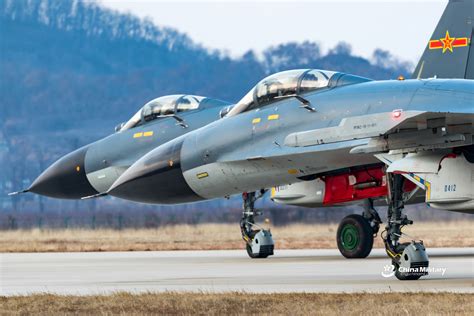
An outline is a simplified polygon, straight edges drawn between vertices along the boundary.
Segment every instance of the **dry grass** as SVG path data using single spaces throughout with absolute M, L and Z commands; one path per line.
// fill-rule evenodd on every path
M 110 251 L 139 251 L 162 250 L 184 250 L 241 249 L 243 244 L 240 238 L 240 231 L 238 225 L 224 224 L 204 224 L 196 226 L 184 225 L 168 226 L 156 229 L 126 229 L 121 231 L 100 229 L 96 230 L 71 229 L 65 230 L 30 230 L 0 231 L 0 252 L 23 252 Z M 404 231 L 409 234 L 423 240 L 428 247 L 474 247 L 474 222 L 468 221 L 443 223 L 420 223 L 407 227 Z M 272 229 L 278 249 L 327 248 L 336 248 L 335 237 L 338 225 L 318 225 L 294 224 L 282 227 L 276 227 Z M 375 247 L 383 247 L 380 238 L 376 238 Z
M 118 293 L 113 295 L 103 296 L 61 296 L 48 294 L 12 297 L 0 297 L 0 315 L 47 315 L 58 314 L 62 315 L 73 314 L 102 315 L 130 314 L 201 315 L 277 314 L 294 315 L 363 315 L 367 314 L 388 315 L 474 315 L 474 294 L 432 293 L 342 294 L 261 294 L 229 293 L 225 294 L 187 293 L 137 294 Z

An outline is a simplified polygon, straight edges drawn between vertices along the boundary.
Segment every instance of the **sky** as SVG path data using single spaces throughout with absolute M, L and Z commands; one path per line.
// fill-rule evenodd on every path
M 340 41 L 345 41 L 351 44 L 355 54 L 369 58 L 377 47 L 384 49 L 403 60 L 415 63 L 421 55 L 448 1 L 444 0 L 399 0 L 395 1 L 377 0 L 358 1 L 354 0 L 295 0 L 291 1 L 275 0 L 206 0 L 98 0 L 103 6 L 122 12 L 127 12 L 140 17 L 149 17 L 159 26 L 169 26 L 187 34 L 194 41 L 208 48 L 226 51 L 230 56 L 237 57 L 250 49 L 260 53 L 269 46 L 292 41 L 302 42 L 306 40 L 318 42 L 325 52 L 333 47 Z

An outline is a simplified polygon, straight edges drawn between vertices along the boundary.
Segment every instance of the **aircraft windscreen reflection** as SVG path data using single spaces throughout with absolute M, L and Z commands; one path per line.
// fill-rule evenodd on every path
M 229 113 L 228 115 L 231 116 L 263 106 L 283 98 L 293 96 L 320 89 L 328 88 L 331 79 L 336 72 L 311 69 L 300 69 L 280 72 L 267 77 L 261 81 L 246 94 Z
M 201 96 L 187 95 L 168 95 L 170 96 L 165 96 L 154 99 L 145 104 L 120 130 L 123 131 L 140 125 L 158 118 L 188 111 L 197 110 L 202 102 L 206 98 Z

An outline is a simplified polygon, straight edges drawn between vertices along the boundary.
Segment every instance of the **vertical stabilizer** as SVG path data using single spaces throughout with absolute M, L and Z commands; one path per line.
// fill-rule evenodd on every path
M 459 78 L 474 79 L 474 49 L 472 49 L 472 45 L 474 10 L 474 0 L 450 0 L 433 34 L 428 42 L 424 52 L 411 78 Z

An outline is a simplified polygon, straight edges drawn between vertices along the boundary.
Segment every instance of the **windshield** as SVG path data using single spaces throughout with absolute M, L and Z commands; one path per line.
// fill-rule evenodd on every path
M 201 102 L 206 98 L 201 96 L 187 95 L 170 95 L 157 98 L 152 100 L 147 103 L 134 115 L 125 124 L 120 130 L 121 131 L 126 130 L 161 117 L 165 117 L 177 113 L 185 112 L 198 109 Z
M 248 111 L 265 105 L 283 98 L 289 97 L 328 87 L 330 78 L 337 72 L 328 71 L 305 69 L 294 70 L 286 71 L 274 74 L 262 80 L 245 95 L 229 113 L 228 116 L 232 116 L 242 112 Z

